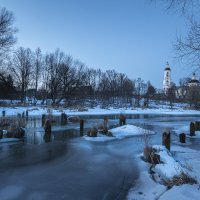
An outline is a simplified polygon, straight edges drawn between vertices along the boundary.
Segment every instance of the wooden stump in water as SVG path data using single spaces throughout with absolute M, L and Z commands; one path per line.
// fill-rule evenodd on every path
M 45 131 L 45 134 L 51 134 L 51 123 L 50 119 L 46 119 L 44 127 Z
M 97 128 L 92 128 L 92 129 L 88 131 L 87 135 L 91 137 L 97 137 L 97 132 L 98 132 Z
M 80 119 L 80 136 L 83 136 L 84 124 L 84 120 L 82 119 Z
M 3 130 L 0 130 L 0 139 L 4 138 L 3 137 Z
M 24 119 L 25 115 L 24 111 L 22 114 L 22 118 Z
M 45 122 L 46 116 L 44 113 L 42 116 L 42 126 L 44 126 Z
M 199 131 L 200 129 L 200 122 L 199 121 L 195 121 L 195 131 Z
M 103 128 L 103 132 L 106 134 L 108 130 L 108 117 L 106 116 L 104 117 Z
M 170 132 L 166 133 L 168 132 L 164 132 L 162 135 L 162 143 L 170 152 L 170 143 L 171 141 L 170 136 Z
M 126 125 L 126 117 L 124 115 L 120 115 L 119 120 L 119 125 L 121 126 Z
M 152 163 L 155 164 L 159 164 L 160 162 L 160 155 L 159 154 L 153 153 L 152 156 Z
M 195 125 L 192 121 L 190 124 L 190 136 L 195 136 Z
M 2 117 L 5 117 L 5 110 L 3 110 L 2 113 Z
M 181 143 L 185 143 L 186 141 L 186 137 L 185 133 L 181 133 L 179 136 L 180 141 Z
M 67 115 L 65 113 L 61 113 L 61 125 L 65 125 L 67 122 Z
M 26 119 L 28 119 L 28 110 L 26 110 Z
M 45 133 L 43 138 L 46 143 L 51 142 L 51 134 L 49 134 Z

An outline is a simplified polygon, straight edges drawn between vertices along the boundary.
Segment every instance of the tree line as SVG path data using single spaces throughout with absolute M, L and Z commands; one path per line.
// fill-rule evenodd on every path
M 95 69 L 87 67 L 86 65 L 78 60 L 73 58 L 58 49 L 50 53 L 42 53 L 40 47 L 33 51 L 29 48 L 20 47 L 14 51 L 12 48 L 16 42 L 16 36 L 17 30 L 14 26 L 14 18 L 13 13 L 9 11 L 5 8 L 1 8 L 0 11 L 0 86 L 0 98 L 9 99 L 20 99 L 23 104 L 26 100 L 27 96 L 31 96 L 36 103 L 36 99 L 41 99 L 44 103 L 47 99 L 51 99 L 51 103 L 55 105 L 64 100 L 86 98 L 90 97 L 113 103 L 118 103 L 119 101 L 130 102 L 133 96 L 137 99 L 137 103 L 139 106 L 142 96 L 147 95 L 148 87 L 154 87 L 149 83 L 151 82 L 145 83 L 142 79 L 132 80 L 124 73 L 119 73 L 114 70 L 103 71 L 100 69 Z
M 20 98 L 21 102 L 25 102 L 27 96 L 32 96 L 35 100 L 40 99 L 44 101 L 48 99 L 52 99 L 52 104 L 58 104 L 62 101 L 67 99 L 92 97 L 102 100 L 107 100 L 114 103 L 122 99 L 127 102 L 131 101 L 131 99 L 134 95 L 138 100 L 137 103 L 139 106 L 139 101 L 142 96 L 146 95 L 149 87 L 154 87 L 149 83 L 151 82 L 145 83 L 142 79 L 132 80 L 124 73 L 119 73 L 114 70 L 109 70 L 103 71 L 100 69 L 94 69 L 88 67 L 78 60 L 72 58 L 71 56 L 67 55 L 58 49 L 51 53 L 43 54 L 39 47 L 34 51 L 28 48 L 19 47 L 18 49 L 14 51 L 12 55 L 10 55 L 10 59 L 2 63 L 3 68 L 1 69 L 0 76 L 0 84 L 1 90 L 0 94 L 1 98 L 8 98 L 13 99 L 17 97 Z M 155 89 L 153 91 L 155 94 Z

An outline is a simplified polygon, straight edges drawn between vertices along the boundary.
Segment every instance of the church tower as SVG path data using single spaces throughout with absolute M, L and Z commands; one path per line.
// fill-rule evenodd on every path
M 196 79 L 196 75 L 194 72 L 191 80 L 190 80 L 188 85 L 191 89 L 191 87 L 196 87 L 200 86 L 200 84 L 199 80 Z
M 171 87 L 171 70 L 169 66 L 169 65 L 168 61 L 164 70 L 164 74 L 163 87 L 164 93 L 166 94 L 168 89 Z

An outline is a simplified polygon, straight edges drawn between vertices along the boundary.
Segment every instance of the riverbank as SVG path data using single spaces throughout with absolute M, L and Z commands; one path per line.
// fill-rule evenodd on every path
M 16 116 L 20 113 L 21 114 L 24 112 L 28 111 L 28 115 L 31 116 L 42 116 L 42 114 L 46 114 L 50 113 L 53 115 L 58 116 L 62 113 L 64 112 L 65 113 L 69 116 L 73 116 L 92 115 L 106 115 L 133 114 L 160 114 L 181 115 L 199 115 L 200 111 L 198 110 L 186 109 L 179 106 L 177 106 L 172 109 L 167 106 L 160 107 L 154 108 L 112 108 L 112 107 L 105 109 L 99 107 L 99 106 L 92 108 L 86 108 L 81 111 L 77 109 L 66 109 L 61 107 L 59 108 L 50 108 L 35 106 L 19 107 L 15 106 L 17 107 L 0 107 L 0 118 L 2 115 L 4 110 L 5 112 L 5 116 Z
M 153 176 L 150 171 L 151 164 L 145 162 L 141 159 L 141 155 L 137 155 L 137 159 L 140 170 L 140 175 L 136 184 L 132 189 L 130 189 L 126 200 L 135 200 L 133 199 L 142 200 L 165 200 L 172 199 L 191 200 L 195 200 L 199 199 L 200 187 L 200 175 L 199 171 L 200 165 L 199 151 L 193 150 L 189 148 L 176 145 L 171 148 L 171 153 L 164 151 L 164 155 L 162 152 L 161 159 L 162 163 L 157 165 L 157 169 L 154 170 Z M 166 185 L 166 180 L 171 184 L 174 180 L 174 185 L 170 187 Z M 176 176 L 176 180 L 172 178 Z M 191 182 L 195 180 L 196 183 Z M 185 177 L 181 174 L 184 173 Z M 163 148 L 162 146 L 159 147 Z M 184 182 L 181 184 L 179 183 Z

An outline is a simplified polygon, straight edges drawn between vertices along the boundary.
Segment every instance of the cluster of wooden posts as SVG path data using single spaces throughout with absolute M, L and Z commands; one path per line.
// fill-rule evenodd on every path
M 152 148 L 153 147 L 145 147 L 144 150 L 144 154 L 145 160 L 146 160 L 151 163 L 156 164 L 160 163 L 160 155 L 154 152 Z M 170 131 L 168 132 L 163 132 L 162 135 L 162 145 L 164 145 L 170 152 L 171 142 L 171 135 Z M 195 136 L 195 131 L 199 131 L 200 129 L 200 122 L 196 122 L 191 122 L 190 125 L 190 136 Z M 179 133 L 179 142 L 182 143 L 186 143 L 186 135 L 185 133 L 181 133 L 180 135 Z
M 168 132 L 164 132 L 162 135 L 162 143 L 170 152 L 170 132 L 166 133 Z M 195 131 L 200 131 L 200 122 L 198 121 L 194 122 L 191 122 L 190 125 L 190 136 L 195 136 Z M 186 135 L 185 133 L 181 133 L 180 135 L 179 133 L 179 139 L 180 143 L 186 143 Z
M 92 137 L 97 137 L 97 134 L 98 132 L 107 136 L 111 136 L 109 137 L 113 136 L 111 132 L 108 131 L 108 116 L 104 116 L 103 123 L 103 125 L 98 127 L 94 127 L 90 129 L 87 133 L 87 136 Z M 119 126 L 127 125 L 126 124 L 126 116 L 121 114 L 119 117 Z
M 19 112 L 17 116 L 19 117 L 26 118 L 24 117 L 28 118 L 28 111 L 27 109 L 25 113 L 24 111 L 21 115 Z M 2 117 L 6 117 L 6 111 L 4 109 L 2 112 Z
M 103 120 L 103 125 L 101 129 L 101 130 L 95 127 L 91 128 L 88 132 L 87 135 L 91 137 L 96 137 L 98 132 L 100 132 L 106 135 L 111 136 L 111 135 L 108 131 L 108 118 L 106 115 Z M 45 133 L 46 134 L 51 134 L 51 129 L 52 121 L 50 117 L 44 114 L 42 116 L 42 126 L 44 127 Z M 61 113 L 61 125 L 66 125 L 68 122 L 68 118 L 66 114 L 65 113 Z M 84 132 L 84 119 L 79 118 L 80 128 L 80 136 L 83 136 Z M 120 115 L 119 118 L 119 125 L 121 126 L 126 124 L 126 116 L 124 115 Z
M 171 133 L 169 132 L 164 132 L 162 135 L 162 143 L 170 152 L 171 140 Z M 179 133 L 179 142 L 182 143 L 186 143 L 186 134 L 185 133 L 181 133 L 180 135 Z
M 160 155 L 155 151 L 154 150 L 152 147 L 146 146 L 145 145 L 144 152 L 144 159 L 148 162 L 149 162 L 153 164 L 159 164 L 160 162 Z M 163 132 L 162 135 L 162 145 L 164 145 L 170 152 L 171 142 L 171 135 L 170 131 L 168 132 Z M 185 143 L 185 134 L 183 133 L 179 135 L 179 138 L 181 143 Z

